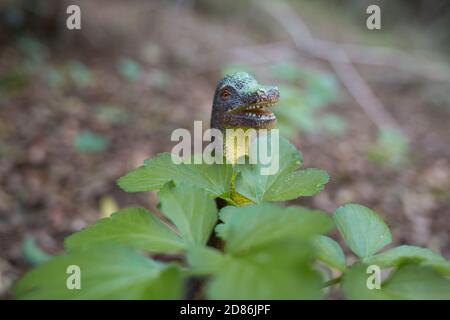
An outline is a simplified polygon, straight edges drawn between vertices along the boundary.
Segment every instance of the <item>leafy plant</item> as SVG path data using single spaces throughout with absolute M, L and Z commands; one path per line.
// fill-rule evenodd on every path
M 370 146 L 367 150 L 367 155 L 368 159 L 377 164 L 390 167 L 398 167 L 407 163 L 408 159 L 409 152 L 408 141 L 404 134 L 394 129 L 386 128 L 379 131 L 376 143 Z
M 280 206 L 273 202 L 295 199 L 300 196 L 311 196 L 320 191 L 328 181 L 328 175 L 320 169 L 298 170 L 303 160 L 300 152 L 284 138 L 280 140 L 280 169 L 274 176 L 260 176 L 260 164 L 227 165 L 185 164 L 175 165 L 168 153 L 159 154 L 118 180 L 118 185 L 127 192 L 139 192 L 159 189 L 158 193 L 160 214 L 141 208 L 129 208 L 121 210 L 89 227 L 68 237 L 65 242 L 66 253 L 53 258 L 25 275 L 15 286 L 16 297 L 24 299 L 166 299 L 191 298 L 224 299 L 320 299 L 326 296 L 328 287 L 339 284 L 345 297 L 351 299 L 450 299 L 450 262 L 431 250 L 412 246 L 400 246 L 380 252 L 392 239 L 389 228 L 375 212 L 361 205 L 349 204 L 337 208 L 333 214 L 298 206 Z M 369 289 L 367 267 L 375 264 L 387 274 L 379 289 Z M 357 257 L 357 261 L 351 264 L 338 243 L 326 235 L 336 227 L 339 231 L 344 242 Z M 68 279 L 68 267 L 76 265 L 80 271 L 80 289 L 69 290 L 66 286 Z M 193 293 L 189 288 L 191 281 L 197 282 L 199 289 Z M 218 208 L 216 203 L 227 203 Z
M 282 84 L 282 94 L 280 98 L 280 107 L 274 108 L 278 121 L 278 125 L 283 135 L 287 137 L 295 137 L 299 131 L 308 133 L 317 132 L 323 132 L 337 135 L 341 135 L 345 132 L 347 125 L 345 119 L 334 113 L 322 110 L 329 104 L 339 99 L 339 88 L 336 80 L 331 74 L 302 68 L 295 64 L 287 62 L 274 64 L 271 69 L 272 73 Z
M 47 261 L 51 258 L 51 256 L 40 249 L 37 245 L 34 237 L 30 235 L 27 235 L 24 240 L 22 244 L 22 249 L 23 255 L 28 262 L 33 265 L 38 265 L 43 263 Z

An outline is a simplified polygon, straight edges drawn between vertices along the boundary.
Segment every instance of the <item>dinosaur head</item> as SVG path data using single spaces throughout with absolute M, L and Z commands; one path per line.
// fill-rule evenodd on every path
M 269 108 L 273 106 L 279 99 L 279 91 L 277 87 L 260 85 L 252 76 L 244 72 L 238 72 L 227 75 L 219 81 L 215 91 L 211 121 L 211 127 L 222 130 L 228 128 L 253 128 L 258 129 L 271 128 L 275 125 L 276 117 Z

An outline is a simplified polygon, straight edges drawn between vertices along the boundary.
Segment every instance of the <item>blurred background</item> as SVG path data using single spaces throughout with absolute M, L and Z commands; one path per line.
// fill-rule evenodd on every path
M 450 259 L 450 2 L 444 0 L 348 1 L 222 1 L 190 0 L 180 1 L 96 0 L 75 1 L 0 0 L 0 297 L 11 298 L 11 284 L 29 268 L 62 251 L 64 237 L 124 206 L 139 205 L 155 210 L 157 199 L 153 193 L 127 194 L 115 186 L 116 179 L 151 156 L 171 149 L 170 134 L 176 128 L 192 128 L 194 120 L 203 120 L 205 130 L 209 122 L 213 93 L 217 81 L 227 72 L 242 70 L 253 73 L 261 83 L 279 85 L 282 99 L 275 110 L 282 133 L 302 150 L 306 167 L 318 167 L 327 170 L 332 178 L 323 192 L 313 198 L 302 198 L 291 203 L 315 207 L 331 212 L 339 205 L 350 202 L 361 203 L 379 212 L 391 227 L 395 243 L 428 246 Z M 381 30 L 368 30 L 366 9 L 372 3 L 381 7 Z M 78 4 L 81 9 L 81 30 L 67 30 L 68 4 Z

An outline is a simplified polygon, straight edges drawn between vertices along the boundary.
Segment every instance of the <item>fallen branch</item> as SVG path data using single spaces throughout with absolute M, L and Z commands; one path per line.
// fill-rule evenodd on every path
M 450 82 L 450 70 L 446 65 L 425 59 L 418 58 L 397 49 L 384 47 L 366 46 L 350 44 L 341 44 L 340 48 L 344 50 L 352 64 L 358 64 L 387 67 L 413 74 L 419 77 L 425 78 L 431 81 Z M 291 43 L 286 41 L 278 41 L 276 42 L 239 47 L 235 47 L 230 49 L 231 54 L 239 57 L 239 59 L 247 61 L 252 64 L 266 63 L 271 61 L 291 59 L 298 56 L 297 50 L 293 48 Z M 318 57 L 307 52 L 309 57 L 325 59 L 325 57 Z M 326 56 L 327 62 L 330 58 Z M 328 41 L 321 41 L 326 43 Z
M 285 29 L 293 41 L 297 49 L 301 51 L 306 52 L 317 58 L 323 59 L 329 62 L 339 79 L 363 110 L 376 125 L 380 130 L 387 127 L 393 128 L 400 131 L 400 127 L 396 121 L 374 94 L 368 85 L 354 67 L 349 57 L 344 49 L 336 43 L 330 41 L 326 41 L 315 39 L 306 25 L 290 6 L 286 3 L 282 1 L 272 2 L 256 2 L 269 14 L 275 18 Z

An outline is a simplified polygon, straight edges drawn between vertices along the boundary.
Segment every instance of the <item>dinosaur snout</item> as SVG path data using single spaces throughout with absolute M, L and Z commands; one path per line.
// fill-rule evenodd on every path
M 277 102 L 278 101 L 280 96 L 278 87 L 276 86 L 274 87 L 270 87 L 267 91 L 268 99 L 273 102 Z
M 274 86 L 273 86 L 262 88 L 257 90 L 257 100 L 260 102 L 274 103 L 278 102 L 279 98 L 279 91 L 278 87 Z

